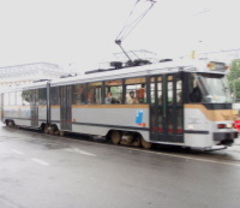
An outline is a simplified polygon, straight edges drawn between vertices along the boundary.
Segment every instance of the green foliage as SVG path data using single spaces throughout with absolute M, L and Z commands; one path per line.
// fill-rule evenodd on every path
M 230 68 L 230 72 L 228 76 L 229 80 L 230 81 L 234 81 L 239 78 L 240 78 L 240 59 L 236 59 L 232 61 Z
M 230 71 L 228 75 L 228 78 L 230 86 L 231 92 L 234 93 L 234 94 L 236 101 L 240 101 L 240 59 L 236 59 L 234 60 L 233 60 L 230 67 Z

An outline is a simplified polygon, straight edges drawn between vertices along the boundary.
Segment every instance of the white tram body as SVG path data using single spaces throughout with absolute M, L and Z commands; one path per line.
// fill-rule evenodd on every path
M 40 128 L 47 133 L 62 134 L 69 131 L 93 135 L 99 135 L 111 140 L 115 143 L 142 145 L 147 149 L 154 143 L 191 147 L 210 148 L 216 145 L 230 145 L 238 135 L 233 125 L 233 116 L 230 92 L 225 79 L 225 65 L 220 62 L 193 61 L 187 62 L 165 62 L 156 64 L 125 68 L 117 70 L 108 70 L 100 72 L 46 82 L 36 83 L 10 90 L 1 94 L 1 120 L 10 126 L 23 126 L 33 128 Z M 109 103 L 106 96 L 107 92 L 115 96 L 115 103 Z M 130 95 L 132 103 L 127 103 Z M 132 91 L 135 96 L 131 97 Z M 111 102 L 114 98 L 110 97 Z

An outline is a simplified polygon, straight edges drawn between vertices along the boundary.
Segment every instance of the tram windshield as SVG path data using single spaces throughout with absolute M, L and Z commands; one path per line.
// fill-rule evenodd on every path
M 230 90 L 226 76 L 221 75 L 209 74 L 197 74 L 195 77 L 196 85 L 195 89 L 199 87 L 199 94 L 201 94 L 201 98 L 198 102 L 211 103 L 232 103 L 232 99 L 231 97 Z

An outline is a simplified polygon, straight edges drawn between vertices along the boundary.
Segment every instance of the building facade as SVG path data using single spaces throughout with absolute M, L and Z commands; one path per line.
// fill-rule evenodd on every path
M 19 65 L 12 66 L 0 67 L 0 89 L 1 91 L 5 89 L 10 87 L 14 87 L 18 85 L 27 84 L 31 83 L 35 81 L 43 80 L 48 79 L 57 79 L 62 77 L 71 76 L 76 73 L 73 72 L 56 64 L 42 62 L 40 63 L 35 63 Z

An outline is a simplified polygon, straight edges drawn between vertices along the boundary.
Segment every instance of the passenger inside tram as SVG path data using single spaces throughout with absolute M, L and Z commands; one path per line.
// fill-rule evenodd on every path
M 130 91 L 128 96 L 126 100 L 126 103 L 129 104 L 138 104 L 139 102 L 137 98 L 135 96 L 135 92 L 134 91 Z
M 141 88 L 137 90 L 136 89 L 137 96 L 137 100 L 138 98 L 139 103 L 144 103 L 145 101 L 145 84 L 142 84 Z
M 117 104 L 120 102 L 115 98 L 114 98 L 111 92 L 108 92 L 105 99 L 105 104 Z

